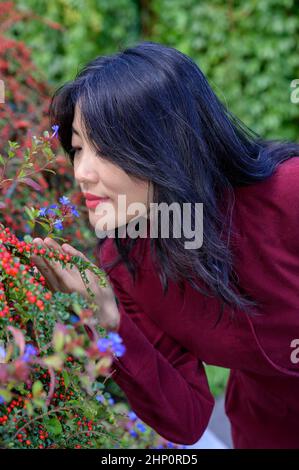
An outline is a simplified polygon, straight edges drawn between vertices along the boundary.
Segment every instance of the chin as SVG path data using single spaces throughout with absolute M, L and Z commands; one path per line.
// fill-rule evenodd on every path
M 93 225 L 96 235 L 99 238 L 103 238 L 107 236 L 115 237 L 115 232 L 114 232 L 117 227 L 117 224 L 115 224 L 114 220 L 109 221 L 106 217 L 105 220 L 101 221 L 101 217 L 96 217 L 95 215 Z

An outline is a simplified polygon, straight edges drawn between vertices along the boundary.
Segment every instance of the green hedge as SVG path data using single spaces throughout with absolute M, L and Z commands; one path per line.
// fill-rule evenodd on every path
M 159 21 L 153 25 L 152 35 L 164 43 L 172 45 L 193 57 L 208 78 L 214 90 L 233 112 L 246 122 L 249 126 L 268 137 L 298 140 L 299 116 L 299 105 L 292 104 L 290 100 L 291 89 L 290 84 L 292 80 L 299 77 L 299 26 L 298 3 L 294 0 L 255 0 L 227 1 L 215 0 L 209 1 L 187 0 L 153 0 L 154 11 L 159 14 Z
M 32 19 L 30 25 L 22 23 L 13 27 L 11 32 L 20 36 L 32 48 L 35 61 L 44 71 L 49 81 L 55 85 L 73 77 L 76 71 L 85 63 L 97 55 L 115 52 L 119 48 L 145 39 L 163 43 L 175 47 L 191 56 L 206 75 L 213 89 L 232 111 L 248 125 L 266 137 L 298 140 L 299 106 L 291 103 L 291 81 L 299 77 L 299 26 L 298 3 L 294 0 L 189 0 L 55 0 L 47 3 L 36 0 L 15 0 L 20 9 L 31 9 L 45 18 L 63 24 L 64 31 L 55 30 Z

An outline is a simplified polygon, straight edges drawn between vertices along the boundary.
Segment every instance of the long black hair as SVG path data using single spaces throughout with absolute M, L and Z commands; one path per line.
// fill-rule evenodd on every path
M 202 202 L 204 214 L 203 245 L 195 250 L 184 248 L 185 238 L 151 238 L 151 251 L 154 245 L 159 262 L 159 275 L 166 293 L 169 278 L 182 285 L 182 280 L 187 279 L 194 288 L 206 295 L 216 296 L 229 306 L 240 308 L 249 313 L 256 302 L 237 288 L 238 278 L 234 271 L 230 237 L 233 232 L 231 221 L 234 202 L 234 187 L 248 185 L 268 178 L 282 161 L 299 154 L 299 145 L 291 142 L 274 140 L 264 140 L 229 111 L 214 93 L 201 70 L 191 58 L 176 49 L 159 43 L 144 41 L 133 47 L 126 48 L 112 55 L 97 57 L 86 65 L 76 76 L 74 80 L 66 83 L 55 92 L 50 105 L 50 122 L 59 126 L 59 138 L 63 148 L 73 162 L 73 153 L 71 142 L 75 105 L 79 103 L 84 125 L 91 145 L 105 157 L 128 173 L 153 183 L 153 201 L 157 203 L 189 203 Z M 116 236 L 115 241 L 120 258 L 124 261 L 135 279 L 136 266 L 130 258 L 129 254 L 137 239 L 127 239 Z M 221 209 L 219 204 L 224 193 L 229 195 L 226 210 Z M 201 281 L 208 291 L 197 284 L 196 279 Z M 106 240 L 100 239 L 99 246 Z

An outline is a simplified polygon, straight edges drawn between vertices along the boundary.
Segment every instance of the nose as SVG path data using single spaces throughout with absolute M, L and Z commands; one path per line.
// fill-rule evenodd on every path
M 78 184 L 84 184 L 88 183 L 90 184 L 94 184 L 98 182 L 98 176 L 95 166 L 94 168 L 94 164 L 91 159 L 82 155 L 79 162 L 74 161 L 74 177 Z

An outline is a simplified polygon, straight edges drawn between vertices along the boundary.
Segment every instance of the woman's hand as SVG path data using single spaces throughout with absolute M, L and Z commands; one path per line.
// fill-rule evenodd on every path
M 86 276 L 89 281 L 88 286 L 96 296 L 91 298 L 82 279 L 79 271 L 76 266 L 62 268 L 59 262 L 48 260 L 39 255 L 32 255 L 31 259 L 46 280 L 47 287 L 53 292 L 58 291 L 66 293 L 76 292 L 85 297 L 88 301 L 99 305 L 100 309 L 100 323 L 103 328 L 114 330 L 118 329 L 120 317 L 113 290 L 109 283 L 106 288 L 99 285 L 99 277 L 88 269 L 86 271 Z M 37 245 L 41 245 L 46 248 L 60 251 L 63 254 L 68 254 L 71 256 L 78 256 L 89 262 L 88 258 L 70 245 L 65 243 L 61 246 L 53 239 L 48 237 L 43 240 L 40 238 L 34 238 L 33 243 Z

